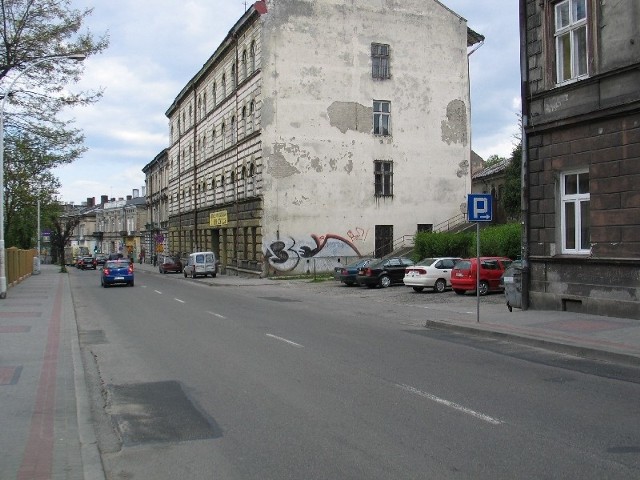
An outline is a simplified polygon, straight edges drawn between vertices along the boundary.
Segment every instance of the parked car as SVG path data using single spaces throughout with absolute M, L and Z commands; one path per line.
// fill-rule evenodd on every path
M 414 291 L 420 292 L 426 287 L 431 288 L 435 291 L 441 293 L 451 286 L 451 272 L 455 264 L 461 258 L 451 257 L 442 257 L 440 258 L 426 258 L 421 260 L 411 267 L 406 268 L 403 281 L 406 286 L 412 287 Z
M 480 257 L 480 267 L 479 295 L 485 295 L 490 291 L 501 291 L 505 288 L 500 285 L 500 279 L 505 269 L 512 263 L 511 259 L 504 257 Z M 451 282 L 453 290 L 457 294 L 462 295 L 469 291 L 476 291 L 477 277 L 477 258 L 471 258 L 458 261 L 451 273 Z
M 209 251 L 207 252 L 195 252 L 190 254 L 186 265 L 184 266 L 183 271 L 184 277 L 191 276 L 191 278 L 195 278 L 198 276 L 205 276 L 210 275 L 214 278 L 216 277 L 218 264 L 215 254 Z
M 335 267 L 334 272 L 334 278 L 347 286 L 352 286 L 357 284 L 357 274 L 360 269 L 365 267 L 374 260 L 370 258 L 362 258 L 343 267 Z
M 392 257 L 394 258 L 383 259 L 372 262 L 358 271 L 356 279 L 359 285 L 365 285 L 370 288 L 374 288 L 378 286 L 385 288 L 395 283 L 403 283 L 405 269 L 415 263 L 408 258 L 402 257 Z
M 84 270 L 91 269 L 96 270 L 97 266 L 96 262 L 94 258 L 90 256 L 85 256 L 78 259 L 77 268 Z
M 163 274 L 170 272 L 177 273 L 181 273 L 183 270 L 183 265 L 181 261 L 178 257 L 168 256 L 162 256 L 158 264 L 159 272 Z
M 105 288 L 112 285 L 119 284 L 125 284 L 129 286 L 134 286 L 134 272 L 133 265 L 126 259 L 120 259 L 116 260 L 107 260 L 104 265 L 101 271 L 101 285 Z
M 109 257 L 105 254 L 99 253 L 95 255 L 96 266 L 97 265 L 102 266 L 108 258 Z

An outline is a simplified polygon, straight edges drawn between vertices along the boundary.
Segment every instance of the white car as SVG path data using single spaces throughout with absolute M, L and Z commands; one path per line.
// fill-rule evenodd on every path
M 416 292 L 420 292 L 426 287 L 430 288 L 439 293 L 444 292 L 446 288 L 451 288 L 451 272 L 456 262 L 461 258 L 451 257 L 441 257 L 439 258 L 427 258 L 420 261 L 414 265 L 406 268 L 405 275 L 403 280 L 405 285 L 413 288 Z

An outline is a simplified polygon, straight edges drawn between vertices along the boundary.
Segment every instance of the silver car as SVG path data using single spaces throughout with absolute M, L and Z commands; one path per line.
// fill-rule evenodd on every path
M 406 268 L 405 275 L 403 280 L 405 285 L 413 288 L 416 292 L 420 292 L 425 288 L 433 288 L 434 292 L 443 293 L 447 288 L 451 288 L 451 272 L 456 262 L 461 258 L 451 257 L 440 257 L 438 258 L 427 258 L 420 261 L 414 265 Z

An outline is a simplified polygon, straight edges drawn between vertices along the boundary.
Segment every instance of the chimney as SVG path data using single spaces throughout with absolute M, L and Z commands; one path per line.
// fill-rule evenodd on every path
M 127 195 L 126 198 L 127 202 L 128 201 L 132 199 L 132 195 Z
M 87 207 L 94 207 L 95 205 L 95 197 L 88 197 L 87 200 Z
M 101 204 L 104 204 L 109 202 L 109 198 L 108 195 L 102 195 L 101 198 Z
M 132 193 L 132 197 L 134 198 L 138 198 L 139 196 L 139 190 L 137 189 L 133 189 Z

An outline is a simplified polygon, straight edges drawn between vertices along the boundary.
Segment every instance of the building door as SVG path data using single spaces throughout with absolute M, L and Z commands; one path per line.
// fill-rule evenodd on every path
M 393 225 L 375 225 L 375 258 L 381 258 L 391 253 L 393 249 Z

